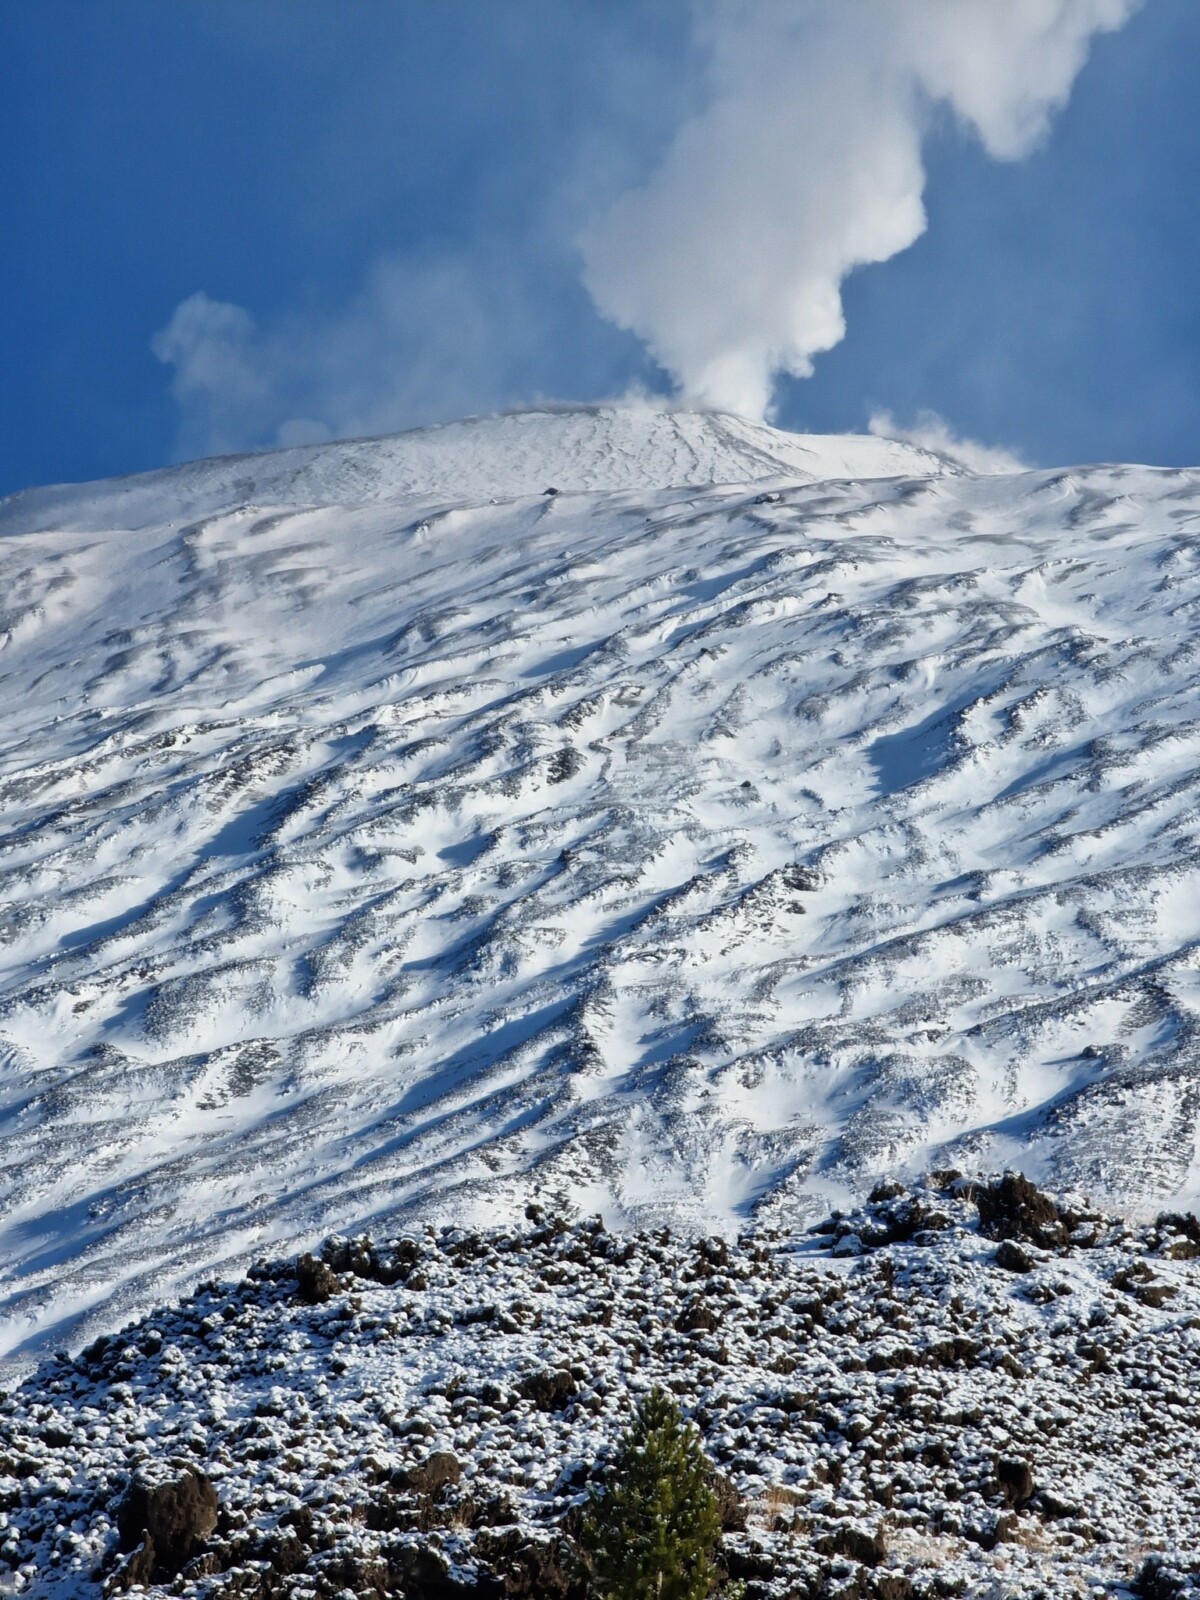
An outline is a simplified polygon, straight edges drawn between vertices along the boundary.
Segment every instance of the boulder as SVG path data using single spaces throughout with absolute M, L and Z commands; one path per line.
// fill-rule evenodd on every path
M 1006 1271 L 1019 1274 L 1025 1274 L 1032 1271 L 1035 1264 L 1033 1258 L 1023 1249 L 1012 1241 L 1005 1238 L 1000 1244 L 994 1254 L 993 1259 L 995 1265 Z
M 541 1411 L 553 1411 L 562 1409 L 577 1392 L 577 1385 L 569 1372 L 563 1370 L 534 1372 L 517 1384 L 517 1392 Z
M 326 1302 L 342 1288 L 337 1276 L 325 1262 L 307 1252 L 296 1261 L 296 1274 L 299 1298 L 309 1304 L 320 1304 Z
M 452 1452 L 441 1450 L 432 1452 L 421 1465 L 407 1470 L 404 1476 L 404 1486 L 420 1494 L 432 1497 L 440 1493 L 442 1489 L 456 1486 L 462 1478 L 462 1465 Z
M 116 1517 L 121 1551 L 137 1553 L 122 1573 L 128 1584 L 167 1581 L 177 1576 L 216 1528 L 218 1516 L 218 1500 L 211 1481 L 199 1469 L 189 1468 L 175 1480 L 154 1484 L 135 1479 L 118 1508 Z
M 1067 1219 L 1052 1198 L 1041 1191 L 1022 1174 L 1009 1171 L 993 1183 L 979 1187 L 974 1194 L 979 1213 L 981 1230 L 986 1236 L 1000 1240 L 1020 1239 L 1046 1247 L 1062 1246 L 1067 1243 L 1070 1231 Z

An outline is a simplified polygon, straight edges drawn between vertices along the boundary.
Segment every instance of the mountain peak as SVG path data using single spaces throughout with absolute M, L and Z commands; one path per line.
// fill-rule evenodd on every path
M 727 414 L 640 403 L 547 408 L 486 415 L 381 437 L 298 447 L 263 454 L 216 458 L 97 484 L 28 491 L 0 506 L 0 529 L 30 531 L 64 524 L 138 528 L 172 515 L 197 518 L 250 502 L 289 508 L 312 504 L 358 505 L 405 498 L 468 502 L 535 496 L 550 486 L 566 493 L 612 493 L 762 482 L 934 475 L 955 470 L 944 457 L 898 441 L 866 435 L 800 435 Z

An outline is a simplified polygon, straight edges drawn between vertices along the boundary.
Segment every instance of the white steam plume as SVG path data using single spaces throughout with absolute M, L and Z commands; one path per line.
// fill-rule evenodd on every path
M 955 432 L 943 417 L 931 410 L 921 410 L 914 426 L 904 428 L 888 411 L 876 411 L 869 419 L 869 432 L 875 436 L 899 440 L 947 457 L 975 474 L 1004 474 L 1028 470 L 1028 464 L 1015 452 L 965 437 Z
M 587 229 L 581 241 L 587 286 L 602 313 L 644 339 L 690 400 L 760 417 L 767 413 L 776 374 L 810 375 L 814 356 L 838 343 L 845 333 L 840 284 L 856 266 L 886 260 L 912 244 L 924 230 L 922 143 L 933 106 L 948 105 L 997 160 L 1016 160 L 1032 151 L 1069 95 L 1096 34 L 1121 28 L 1142 0 L 694 0 L 711 60 L 712 93 L 707 107 L 681 127 L 664 161 L 643 186 L 625 194 Z

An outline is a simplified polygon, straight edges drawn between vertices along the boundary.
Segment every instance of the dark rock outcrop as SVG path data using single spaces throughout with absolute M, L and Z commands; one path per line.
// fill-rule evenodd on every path
M 403 1485 L 418 1494 L 433 1497 L 446 1488 L 457 1486 L 462 1476 L 462 1465 L 452 1452 L 442 1450 L 433 1452 L 418 1466 L 409 1469 L 403 1475 Z
M 299 1257 L 296 1263 L 297 1292 L 300 1299 L 308 1304 L 323 1304 L 340 1291 L 341 1285 L 337 1276 L 324 1261 L 308 1253 Z
M 981 1231 L 988 1237 L 999 1240 L 1021 1240 L 1047 1248 L 1062 1247 L 1068 1242 L 1071 1221 L 1051 1197 L 1041 1191 L 1022 1174 L 1009 1171 L 992 1183 L 978 1187 L 973 1193 L 979 1213 Z
M 152 1485 L 136 1478 L 118 1508 L 116 1519 L 121 1551 L 134 1555 L 121 1571 L 122 1587 L 175 1578 L 217 1527 L 219 1509 L 216 1493 L 207 1475 L 191 1467 L 175 1480 Z
M 556 1411 L 565 1406 L 577 1392 L 577 1384 L 569 1372 L 563 1370 L 534 1372 L 517 1384 L 517 1391 L 521 1397 L 529 1401 L 540 1411 Z

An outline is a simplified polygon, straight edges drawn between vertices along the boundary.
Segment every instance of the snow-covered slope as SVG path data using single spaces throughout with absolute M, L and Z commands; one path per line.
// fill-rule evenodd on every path
M 3 1346 L 11 1350 L 101 1327 L 213 1266 L 397 1215 L 489 1221 L 537 1192 L 627 1221 L 803 1220 L 890 1170 L 1003 1164 L 1133 1201 L 1198 1192 L 1200 834 L 1200 474 L 1118 466 L 978 479 L 889 440 L 799 438 L 717 416 L 602 409 L 481 420 L 392 439 L 199 464 L 124 482 L 23 494 L 0 509 L 0 1234 Z
M 9 501 L 10 528 L 25 531 L 84 525 L 133 529 L 214 514 L 256 500 L 278 507 L 309 509 L 320 505 L 390 503 L 412 496 L 455 502 L 526 496 L 550 487 L 571 492 L 600 492 L 757 481 L 782 475 L 804 481 L 846 475 L 883 476 L 946 471 L 947 463 L 936 454 L 891 440 L 858 435 L 807 437 L 786 433 L 733 416 L 635 407 L 583 407 L 475 418 L 383 438 L 199 462 L 130 479 L 30 491 Z

